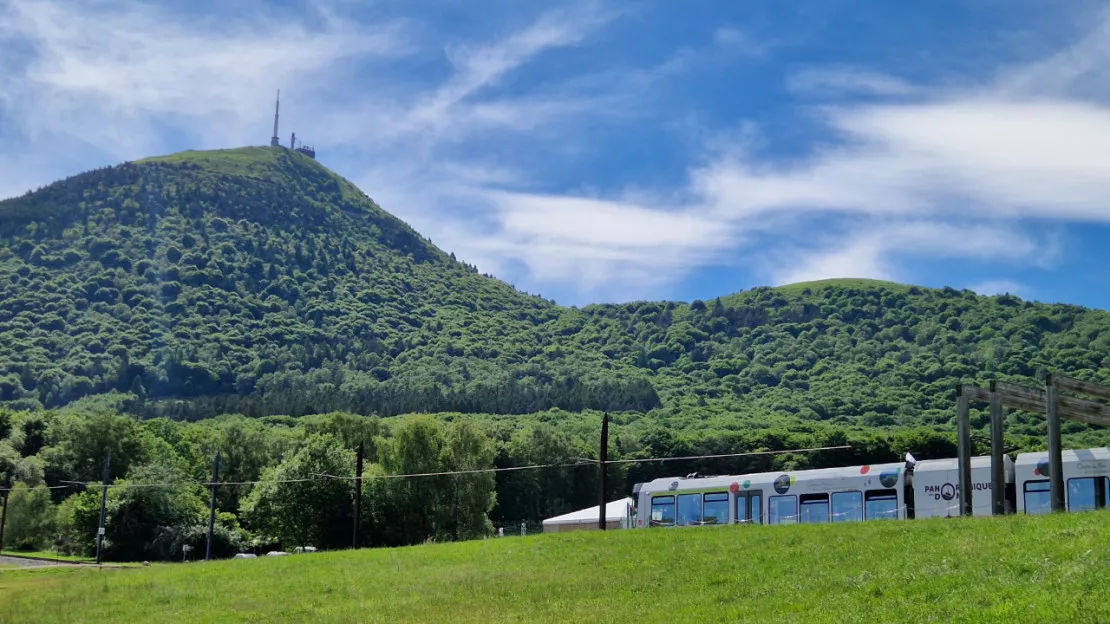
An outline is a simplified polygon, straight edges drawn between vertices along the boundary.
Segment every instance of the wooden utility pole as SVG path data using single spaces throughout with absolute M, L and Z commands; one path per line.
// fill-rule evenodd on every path
M 214 461 L 211 488 L 210 507 L 210 511 L 208 527 L 205 560 L 211 559 L 211 553 L 214 531 L 216 497 L 219 475 L 220 452 L 218 449 Z
M 1006 511 L 1005 485 L 1005 469 L 1003 457 L 1004 432 L 1003 427 L 1005 413 L 1001 395 L 998 391 L 996 382 L 992 381 L 990 385 L 990 419 L 991 459 L 992 515 L 1005 515 Z
M 357 451 L 355 482 L 354 516 L 353 527 L 353 548 L 358 549 L 360 541 L 361 505 L 362 491 L 362 480 L 364 449 L 364 443 L 360 442 Z
M 971 455 L 971 445 L 968 396 L 963 392 L 962 385 L 957 391 L 958 457 L 959 487 L 959 515 L 971 516 L 973 511 L 972 502 Z
M 1054 383 L 1052 373 L 1047 373 L 1045 379 L 1045 407 L 1049 461 L 1049 476 L 1051 511 L 1056 512 L 1065 512 L 1065 502 L 1063 473 L 1059 391 Z
M 607 455 L 608 433 L 608 416 L 606 412 L 603 417 L 601 434 L 599 472 L 599 530 L 606 531 L 606 523 Z
M 1091 400 L 1062 395 L 1061 391 L 1090 395 L 1105 400 L 1110 400 L 1110 386 L 1074 379 L 1063 375 L 1048 373 L 1045 378 L 1045 388 L 1039 389 L 995 380 L 990 382 L 990 389 L 969 385 L 960 385 L 957 394 L 957 413 L 960 456 L 959 466 L 961 489 L 970 481 L 970 460 L 964 461 L 964 447 L 970 450 L 970 429 L 967 420 L 967 402 L 972 400 L 989 403 L 991 407 L 991 441 L 993 504 L 994 513 L 1005 513 L 1004 494 L 997 485 L 1004 480 L 1002 425 L 1006 408 L 1042 414 L 1046 417 L 1048 449 L 1048 475 L 1051 512 L 1061 512 L 1067 510 L 1063 476 L 1061 418 L 1110 428 L 1110 405 Z M 966 481 L 963 473 L 969 473 Z
M 11 478 L 9 474 L 5 479 L 3 495 L 3 508 L 0 512 L 0 553 L 3 549 L 5 528 L 6 526 L 6 517 L 8 506 L 8 501 L 11 488 Z
M 96 561 L 98 565 L 101 563 L 102 555 L 102 543 L 105 532 L 106 508 L 106 500 L 108 488 L 108 482 L 110 478 L 110 467 L 111 451 L 109 448 L 105 460 L 102 479 L 102 495 L 97 538 Z

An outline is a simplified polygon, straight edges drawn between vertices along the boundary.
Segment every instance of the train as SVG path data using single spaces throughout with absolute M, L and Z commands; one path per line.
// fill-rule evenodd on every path
M 634 507 L 630 511 L 631 528 L 695 526 L 734 524 L 784 524 L 892 520 L 960 516 L 960 494 L 957 458 L 917 460 L 908 454 L 904 462 L 737 475 L 666 477 L 634 485 L 633 492 Z M 1110 447 L 1063 450 L 1062 455 L 1066 511 L 1071 512 L 1104 509 L 1110 499 Z M 1041 514 L 1051 512 L 1048 452 L 1026 452 L 1012 458 L 1003 454 L 1006 509 L 1007 514 Z M 972 516 L 992 515 L 991 456 L 971 457 Z

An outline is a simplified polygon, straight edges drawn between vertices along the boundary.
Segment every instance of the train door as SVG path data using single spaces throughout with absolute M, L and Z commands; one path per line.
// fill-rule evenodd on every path
M 762 490 L 745 490 L 736 493 L 735 504 L 735 522 L 738 524 L 763 524 L 763 501 L 764 499 Z

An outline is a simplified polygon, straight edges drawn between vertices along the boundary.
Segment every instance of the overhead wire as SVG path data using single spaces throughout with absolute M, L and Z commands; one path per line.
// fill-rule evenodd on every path
M 254 485 L 277 483 L 300 483 L 324 479 L 355 480 L 357 476 L 342 476 L 318 473 L 311 473 L 312 477 L 288 479 L 270 479 L 247 481 L 190 481 L 147 483 L 112 483 L 106 484 L 100 481 L 62 481 L 66 485 L 44 486 L 50 489 L 59 489 L 71 487 L 124 488 L 200 486 L 204 487 Z M 542 469 L 578 467 L 601 464 L 599 459 L 581 458 L 572 463 L 531 464 L 533 465 L 415 473 L 361 475 L 362 480 L 373 479 L 421 478 L 426 477 L 493 473 Z M 622 464 L 714 459 L 813 452 L 852 449 L 851 445 L 830 446 L 719 454 L 709 454 L 673 457 L 634 458 L 613 460 L 606 460 L 606 464 Z M 0 491 L 14 491 L 14 487 L 0 487 Z

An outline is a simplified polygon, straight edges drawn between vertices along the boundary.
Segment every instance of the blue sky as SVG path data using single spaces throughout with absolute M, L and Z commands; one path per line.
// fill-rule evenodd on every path
M 1110 198 L 1110 15 L 1104 3 L 1085 1 L 947 0 L 913 3 L 848 0 L 572 2 L 303 0 L 294 2 L 81 2 L 0 0 L 0 196 L 12 196 L 87 169 L 175 151 L 268 144 L 275 90 L 282 89 L 282 141 L 293 131 L 317 149 L 318 158 L 443 248 L 524 290 L 573 305 L 646 299 L 706 299 L 751 287 L 833 277 L 869 277 L 1109 308 Z

